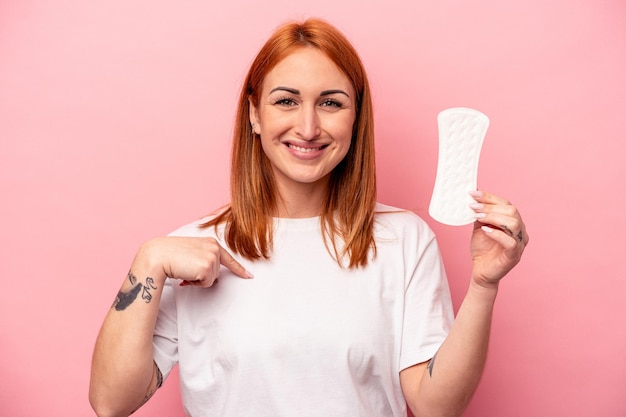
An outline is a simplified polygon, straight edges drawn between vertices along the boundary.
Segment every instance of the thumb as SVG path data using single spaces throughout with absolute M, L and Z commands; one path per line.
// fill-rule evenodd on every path
M 227 251 L 222 247 L 220 247 L 220 264 L 224 266 L 240 277 L 243 278 L 253 278 L 253 275 L 248 271 Z

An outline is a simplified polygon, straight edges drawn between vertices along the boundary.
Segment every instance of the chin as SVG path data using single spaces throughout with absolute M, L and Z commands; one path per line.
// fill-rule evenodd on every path
M 318 184 L 318 183 L 323 184 L 327 183 L 330 175 L 328 174 L 295 174 L 288 177 L 291 182 L 309 185 Z

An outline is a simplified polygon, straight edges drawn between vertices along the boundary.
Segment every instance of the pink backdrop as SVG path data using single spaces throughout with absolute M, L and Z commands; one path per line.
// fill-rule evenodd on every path
M 0 267 L 5 283 L 0 294 L 0 414 L 8 416 L 91 416 L 87 395 L 91 351 L 98 329 L 139 244 L 198 217 L 227 201 L 229 142 L 236 96 L 246 68 L 263 41 L 278 24 L 293 17 L 323 16 L 344 30 L 360 51 L 370 75 L 375 97 L 380 201 L 413 209 L 425 218 L 438 233 L 457 306 L 468 282 L 468 229 L 437 225 L 426 213 L 436 170 L 436 113 L 452 106 L 472 106 L 490 115 L 491 123 L 481 158 L 479 186 L 510 197 L 524 213 L 532 239 L 522 264 L 505 280 L 498 301 L 489 363 L 483 382 L 466 416 L 626 416 L 626 327 L 624 321 L 625 176 L 626 56 L 626 4 L 621 0 L 432 1 L 410 0 L 365 3 L 361 0 L 301 2 L 274 0 L 248 4 L 240 0 L 172 2 L 159 0 L 89 2 L 65 0 L 0 0 Z M 175 375 L 137 416 L 182 416 Z

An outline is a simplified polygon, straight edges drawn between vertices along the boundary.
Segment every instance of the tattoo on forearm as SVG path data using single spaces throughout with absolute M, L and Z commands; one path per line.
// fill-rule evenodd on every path
M 128 291 L 124 291 L 120 290 L 117 295 L 112 307 L 117 311 L 122 311 L 129 307 L 137 298 L 141 291 L 141 298 L 148 304 L 153 298 L 151 291 L 157 289 L 153 278 L 149 277 L 146 278 L 146 284 L 137 283 L 137 278 L 130 271 L 127 277 L 130 283 L 133 287 Z
M 153 278 L 147 276 L 146 281 L 146 285 L 143 286 L 142 296 L 142 300 L 143 298 L 147 304 L 148 303 L 152 300 L 152 295 L 149 290 L 152 290 L 157 289 L 156 284 L 155 286 Z
M 432 375 L 435 361 L 437 354 L 436 352 L 435 354 L 428 363 L 427 367 L 429 374 L 429 375 L 432 379 Z
M 141 290 L 142 286 L 143 285 L 139 284 L 132 288 L 130 291 L 126 292 L 120 290 L 117 295 L 113 305 L 116 311 L 122 311 L 126 309 L 130 305 L 134 302 L 138 295 Z

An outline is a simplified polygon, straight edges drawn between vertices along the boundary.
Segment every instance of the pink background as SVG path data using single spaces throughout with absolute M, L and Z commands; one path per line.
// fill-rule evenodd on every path
M 626 138 L 626 4 L 621 0 L 432 1 L 410 0 L 365 3 L 361 0 L 227 2 L 150 0 L 91 2 L 64 0 L 0 1 L 0 268 L 4 282 L 0 297 L 0 414 L 8 416 L 91 416 L 87 395 L 91 352 L 97 332 L 140 242 L 163 234 L 227 202 L 230 138 L 236 97 L 247 66 L 264 40 L 279 23 L 295 17 L 322 16 L 340 27 L 358 48 L 370 75 L 375 97 L 380 201 L 416 210 L 438 233 L 457 307 L 469 281 L 468 227 L 454 228 L 437 224 L 426 214 L 436 170 L 437 145 L 436 114 L 445 107 L 474 106 L 492 119 L 481 158 L 479 183 L 482 188 L 506 195 L 522 209 L 532 237 L 524 261 L 503 283 L 497 304 L 489 363 L 483 381 L 466 416 L 626 416 L 625 236 L 624 193 Z M 182 416 L 175 375 L 137 416 Z

